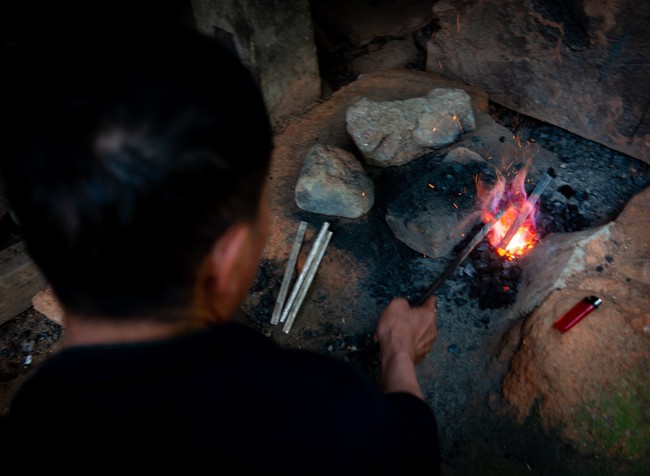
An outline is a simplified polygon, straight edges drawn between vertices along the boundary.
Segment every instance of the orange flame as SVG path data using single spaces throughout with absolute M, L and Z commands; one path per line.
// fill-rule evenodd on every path
M 538 240 L 535 221 L 535 208 L 527 199 L 525 188 L 526 173 L 529 163 L 516 173 L 510 182 L 502 174 L 497 174 L 497 180 L 494 186 L 489 188 L 476 178 L 478 195 L 481 200 L 482 216 L 484 222 L 490 221 L 499 210 L 505 209 L 505 212 L 489 232 L 488 237 L 490 243 L 496 250 L 499 255 L 509 260 L 514 259 L 521 256 L 534 247 Z M 501 245 L 504 238 L 521 213 L 526 217 L 512 237 L 509 243 Z
M 491 230 L 488 236 L 490 244 L 496 249 L 498 254 L 510 260 L 523 255 L 529 250 L 533 248 L 537 240 L 537 235 L 535 231 L 535 226 L 531 219 L 528 217 L 515 233 L 510 241 L 505 248 L 500 248 L 499 245 L 515 221 L 519 212 L 514 204 L 510 206 Z M 488 213 L 484 213 L 484 220 L 489 221 L 492 215 Z

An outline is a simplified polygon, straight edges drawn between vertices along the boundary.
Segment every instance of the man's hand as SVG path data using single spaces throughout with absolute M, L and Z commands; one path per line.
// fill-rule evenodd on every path
M 381 378 L 384 391 L 389 392 L 405 391 L 424 398 L 418 382 L 415 370 L 415 364 L 419 363 L 429 352 L 437 335 L 436 310 L 436 301 L 433 295 L 422 306 L 413 308 L 404 298 L 396 298 L 392 300 L 381 315 L 374 338 L 380 345 L 381 359 Z

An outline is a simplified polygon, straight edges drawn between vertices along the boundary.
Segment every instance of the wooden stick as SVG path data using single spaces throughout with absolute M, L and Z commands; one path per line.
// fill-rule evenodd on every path
M 476 234 L 472 240 L 454 260 L 450 262 L 444 271 L 419 299 L 415 301 L 412 307 L 420 307 L 439 287 L 451 274 L 467 257 L 471 252 L 486 235 L 490 230 L 499 220 L 506 210 L 500 210 L 490 221 L 486 223 L 480 231 Z
M 305 264 L 298 278 L 295 283 L 288 301 L 283 310 L 280 319 L 281 324 L 285 322 L 297 297 L 297 296 L 309 270 L 320 249 L 320 247 L 326 236 L 329 226 L 329 222 L 324 222 L 314 243 L 310 251 Z
M 272 315 L 271 322 L 272 325 L 277 325 L 279 322 L 289 289 L 290 283 L 293 276 L 298 256 L 306 233 L 307 223 L 301 220 L 298 229 L 288 261 L 279 293 L 277 299 L 274 311 Z
M 296 316 L 309 289 L 331 238 L 332 232 L 328 231 L 325 238 L 321 244 L 315 259 L 308 271 L 305 281 L 302 285 L 295 302 L 288 316 L 283 329 L 283 333 L 288 333 L 290 330 L 295 320 Z

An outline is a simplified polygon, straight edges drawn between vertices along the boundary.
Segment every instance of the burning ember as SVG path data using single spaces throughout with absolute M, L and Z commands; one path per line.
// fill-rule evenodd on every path
M 530 216 L 523 224 L 517 228 L 509 243 L 505 244 L 501 244 L 510 229 L 514 226 L 520 211 L 515 204 L 509 206 L 503 215 L 491 230 L 488 236 L 490 244 L 494 247 L 499 255 L 509 259 L 513 259 L 522 255 L 534 246 L 537 240 L 534 221 Z M 484 221 L 487 222 L 492 219 L 492 214 L 488 212 L 484 212 Z
M 535 219 L 537 209 L 536 205 L 540 195 L 552 178 L 548 175 L 544 176 L 529 197 L 526 192 L 525 186 L 528 164 L 516 173 L 513 180 L 509 181 L 502 174 L 498 174 L 496 185 L 489 189 L 476 178 L 478 195 L 482 202 L 483 220 L 486 223 L 493 219 L 500 210 L 505 211 L 488 234 L 489 242 L 496 250 L 499 255 L 509 260 L 518 258 L 534 247 L 538 240 Z

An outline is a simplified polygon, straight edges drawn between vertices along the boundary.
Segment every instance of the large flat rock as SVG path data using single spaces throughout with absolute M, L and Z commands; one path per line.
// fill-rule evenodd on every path
M 650 3 L 630 0 L 563 2 L 550 2 L 519 0 L 479 0 L 469 1 L 440 2 L 446 8 L 436 5 L 440 28 L 428 43 L 427 69 L 462 79 L 487 91 L 492 100 L 518 112 L 561 127 L 579 135 L 646 162 L 650 161 L 650 127 L 648 78 L 650 74 Z

